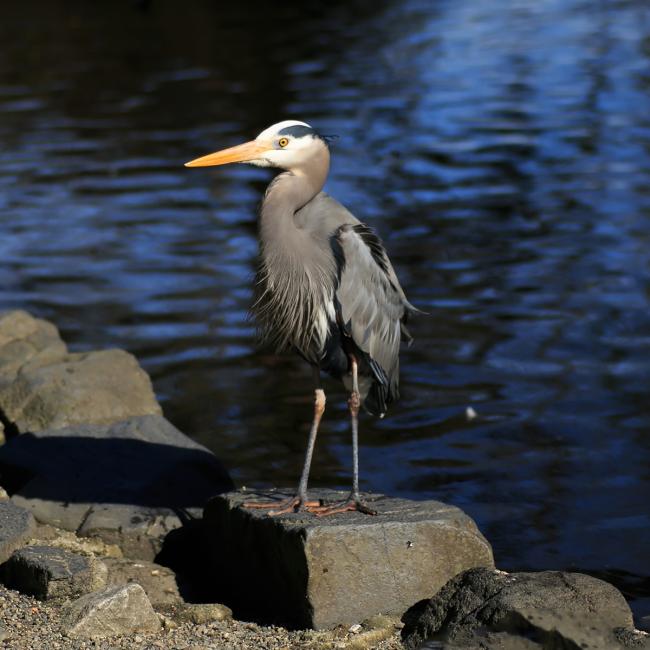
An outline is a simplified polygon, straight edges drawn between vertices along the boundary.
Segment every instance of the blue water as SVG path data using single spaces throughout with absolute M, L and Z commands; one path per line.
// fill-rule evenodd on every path
M 247 314 L 256 249 L 255 207 L 270 176 L 265 170 L 236 166 L 209 171 L 184 169 L 184 160 L 251 138 L 271 123 L 287 118 L 305 119 L 326 134 L 337 134 L 328 191 L 381 232 L 411 302 L 431 314 L 413 321 L 414 346 L 403 353 L 403 399 L 382 422 L 365 418 L 361 424 L 362 488 L 408 497 L 442 499 L 460 506 L 477 520 L 503 569 L 563 568 L 588 571 L 618 584 L 640 616 L 650 613 L 650 131 L 650 8 L 645 1 L 478 0 L 299 3 L 176 3 L 171 0 L 101 3 L 28 0 L 3 7 L 0 35 L 0 308 L 20 307 L 56 322 L 73 350 L 118 346 L 133 351 L 150 374 L 168 419 L 219 454 L 239 484 L 293 484 L 298 477 L 310 414 L 309 371 L 298 358 L 257 350 Z M 313 469 L 313 485 L 349 486 L 350 452 L 344 393 L 333 383 Z M 479 414 L 471 421 L 465 415 L 469 405 Z

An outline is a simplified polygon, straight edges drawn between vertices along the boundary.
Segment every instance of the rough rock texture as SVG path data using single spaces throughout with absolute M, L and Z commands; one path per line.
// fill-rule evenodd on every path
M 184 604 L 176 609 L 175 614 L 177 620 L 190 622 L 198 625 L 231 619 L 232 617 L 232 610 L 224 605 L 215 603 L 193 604 Z
M 627 630 L 629 639 L 642 648 L 647 641 L 643 634 L 633 631 L 632 614 L 623 596 L 610 584 L 583 574 L 558 572 L 524 573 L 508 574 L 501 571 L 479 568 L 467 571 L 453 579 L 431 599 L 419 615 L 408 617 L 402 638 L 407 649 L 417 649 L 426 639 L 437 639 L 443 648 L 498 650 L 502 648 L 532 648 L 548 650 L 582 649 L 609 650 L 626 647 L 618 630 Z
M 107 572 L 106 567 L 102 562 L 90 557 L 77 554 L 58 548 L 47 546 L 28 546 L 13 553 L 11 557 L 2 567 L 1 575 L 3 583 L 9 587 L 40 599 L 65 598 L 73 598 L 98 589 L 105 585 Z
M 30 511 L 15 504 L 10 501 L 2 500 L 0 503 L 0 564 L 6 561 L 16 549 L 25 544 L 35 530 L 35 523 L 33 515 Z
M 235 606 L 292 626 L 321 629 L 358 622 L 377 613 L 400 614 L 461 571 L 473 566 L 493 566 L 492 550 L 472 520 L 457 508 L 433 501 L 417 502 L 374 495 L 365 497 L 378 512 L 377 516 L 347 513 L 321 518 L 308 514 L 298 513 L 269 518 L 262 510 L 247 510 L 239 507 L 245 499 L 260 500 L 264 495 L 247 492 L 234 492 L 213 498 L 205 509 L 204 518 L 212 554 L 215 584 L 222 587 Z M 346 493 L 313 490 L 309 496 L 329 500 L 343 499 Z M 274 498 L 289 496 L 291 491 L 272 492 Z
M 12 439 L 0 449 L 0 471 L 13 501 L 31 510 L 38 521 L 83 534 L 97 536 L 111 544 L 117 544 L 131 557 L 152 560 L 160 549 L 164 535 L 200 514 L 200 510 L 211 496 L 232 488 L 232 482 L 224 468 L 212 453 L 180 432 L 161 416 L 144 416 L 104 425 L 81 425 L 23 434 Z
M 16 311 L 0 312 L 0 389 L 11 383 L 20 369 L 28 363 L 34 368 L 40 365 L 58 361 L 68 352 L 65 343 L 61 340 L 57 328 L 51 323 L 33 317 L 25 311 L 15 310 Z M 0 401 L 0 409 L 4 408 Z
M 66 611 L 64 623 L 68 637 L 98 638 L 142 632 L 157 632 L 160 628 L 160 621 L 153 609 L 142 587 L 135 583 L 123 586 L 111 587 L 83 596 L 72 603 Z
M 103 560 L 108 570 L 107 585 L 112 586 L 124 585 L 133 582 L 140 584 L 145 591 L 151 603 L 155 607 L 165 606 L 182 602 L 174 572 L 168 568 L 154 563 L 141 560 L 137 561 L 124 558 L 107 558 Z
M 93 640 L 78 638 L 68 638 L 63 634 L 62 609 L 58 601 L 36 601 L 31 597 L 7 589 L 0 584 L 0 617 L 5 630 L 4 640 L 0 629 L 0 649 L 9 650 L 251 650 L 403 650 L 395 625 L 387 629 L 378 629 L 368 622 L 356 634 L 340 628 L 333 631 L 290 631 L 277 627 L 264 627 L 248 622 L 231 619 L 198 625 L 193 623 L 174 621 L 162 616 L 163 627 L 155 633 L 138 633 Z
M 116 349 L 94 352 L 69 354 L 57 361 L 43 365 L 31 362 L 20 369 L 12 383 L 0 389 L 0 406 L 6 419 L 21 432 L 29 431 L 34 432 L 50 428 L 54 429 L 81 423 L 98 423 L 114 421 L 134 416 L 162 413 L 156 400 L 149 377 L 140 367 L 135 357 L 125 351 Z

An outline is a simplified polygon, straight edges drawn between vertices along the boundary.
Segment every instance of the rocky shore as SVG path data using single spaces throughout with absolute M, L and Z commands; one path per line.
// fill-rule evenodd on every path
M 587 575 L 558 572 L 507 574 L 494 567 L 491 548 L 472 520 L 457 508 L 437 502 L 415 502 L 367 494 L 379 514 L 374 518 L 350 512 L 323 519 L 299 513 L 273 518 L 240 507 L 245 498 L 281 499 L 282 489 L 255 494 L 236 490 L 226 470 L 210 451 L 188 438 L 163 417 L 149 378 L 132 355 L 120 350 L 69 353 L 55 326 L 19 310 L 0 314 L 0 649 L 69 649 L 374 648 L 525 649 L 587 649 L 650 648 L 649 635 L 635 628 L 630 608 L 615 587 Z M 338 496 L 325 491 L 317 496 L 328 501 Z

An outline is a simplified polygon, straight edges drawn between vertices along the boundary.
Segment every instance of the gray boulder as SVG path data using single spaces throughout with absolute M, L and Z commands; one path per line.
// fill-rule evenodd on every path
M 625 647 L 623 639 L 627 636 L 641 647 L 646 641 L 642 634 L 634 631 L 631 611 L 624 598 L 611 584 L 583 574 L 559 572 L 523 573 L 508 574 L 501 571 L 479 568 L 462 573 L 449 582 L 430 600 L 419 614 L 406 617 L 407 623 L 403 631 L 404 647 L 414 650 L 430 639 L 437 639 L 440 648 L 497 650 L 503 648 L 522 648 L 556 650 L 589 648 L 593 650 L 614 650 Z
M 430 593 L 432 584 L 440 587 L 456 574 L 472 566 L 494 566 L 491 548 L 472 520 L 457 508 L 435 501 L 417 502 L 374 495 L 365 497 L 379 513 L 375 516 L 351 512 L 320 518 L 304 512 L 269 518 L 263 510 L 249 510 L 239 507 L 246 499 L 259 500 L 266 495 L 247 492 L 234 492 L 213 498 L 205 509 L 204 518 L 212 560 L 214 583 L 225 591 L 233 603 L 271 621 L 287 625 L 320 629 L 359 622 L 377 613 L 400 615 L 414 603 Z M 314 489 L 309 496 L 330 501 L 343 499 L 347 493 Z M 291 495 L 290 491 L 273 491 L 270 495 L 275 499 Z
M 86 424 L 22 434 L 13 438 L 0 448 L 0 471 L 13 502 L 30 510 L 38 521 L 117 544 L 131 557 L 152 560 L 159 551 L 166 534 L 201 515 L 201 509 L 210 497 L 232 488 L 232 481 L 221 464 L 212 453 L 180 432 L 161 416 L 149 415 L 107 424 Z
M 0 389 L 11 383 L 20 369 L 27 363 L 31 363 L 32 367 L 53 362 L 62 358 L 67 352 L 66 345 L 61 339 L 57 329 L 54 325 L 46 321 L 35 318 L 26 312 L 21 310 L 0 312 Z
M 8 587 L 42 600 L 58 598 L 74 598 L 105 586 L 107 570 L 103 563 L 91 557 L 81 555 L 59 548 L 47 546 L 28 546 L 13 553 L 12 557 L 1 567 L 2 582 Z
M 161 626 L 160 621 L 142 587 L 135 583 L 123 586 L 111 587 L 85 595 L 73 602 L 64 613 L 63 625 L 67 636 L 81 638 L 100 638 L 144 632 L 157 632 Z
M 32 513 L 27 509 L 21 507 L 7 500 L 2 500 L 0 503 L 0 564 L 6 561 L 16 549 L 24 545 L 32 535 L 36 526 Z
M 31 362 L 22 366 L 11 383 L 0 389 L 0 406 L 6 419 L 20 432 L 35 432 L 50 428 L 54 429 L 82 423 L 104 423 L 135 416 L 161 413 L 161 409 L 156 400 L 149 377 L 140 367 L 135 357 L 125 351 L 116 349 L 93 352 L 70 354 L 46 364 Z

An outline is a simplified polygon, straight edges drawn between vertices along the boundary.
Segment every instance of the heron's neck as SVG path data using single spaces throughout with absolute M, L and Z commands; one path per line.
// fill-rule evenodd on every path
M 297 169 L 282 173 L 273 180 L 266 192 L 261 209 L 260 232 L 262 243 L 275 240 L 279 237 L 287 238 L 287 231 L 297 230 L 293 216 L 313 199 L 322 189 L 325 183 L 329 169 L 329 154 L 325 148 L 322 156 L 315 157 L 309 164 Z

